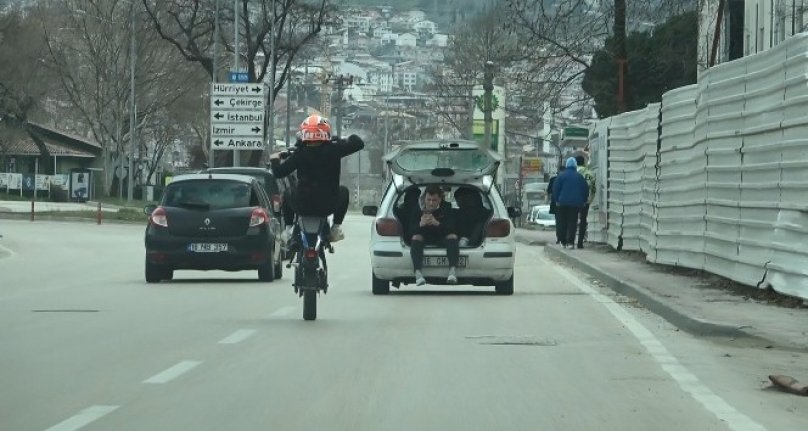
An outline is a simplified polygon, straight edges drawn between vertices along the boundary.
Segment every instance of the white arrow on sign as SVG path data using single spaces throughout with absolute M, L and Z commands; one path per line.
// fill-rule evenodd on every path
M 263 97 L 264 93 L 264 84 L 232 83 L 213 83 L 211 89 L 211 96 L 259 96 Z
M 211 135 L 216 138 L 223 137 L 244 137 L 263 136 L 263 125 L 251 124 L 229 123 L 220 124 L 216 123 L 211 125 Z
M 261 139 L 247 138 L 222 138 L 218 139 L 214 139 L 212 143 L 214 149 L 221 150 L 260 150 L 264 148 L 263 142 Z
M 254 97 L 242 96 L 238 97 L 223 96 L 219 97 L 211 97 L 211 105 L 212 109 L 235 109 L 246 110 L 263 111 L 264 105 L 264 101 L 262 97 Z
M 240 110 L 236 111 L 222 110 L 214 110 L 212 113 L 212 123 L 254 123 L 259 125 L 263 125 L 264 117 L 263 111 L 258 112 L 249 110 Z

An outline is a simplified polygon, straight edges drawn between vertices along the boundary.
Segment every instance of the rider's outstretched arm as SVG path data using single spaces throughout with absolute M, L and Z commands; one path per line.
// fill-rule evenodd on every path
M 293 172 L 297 169 L 297 162 L 296 153 L 292 152 L 291 155 L 282 162 L 278 159 L 274 158 L 270 158 L 270 162 L 273 173 L 277 178 L 282 178 L 287 176 Z
M 340 157 L 344 157 L 359 151 L 364 148 L 364 143 L 362 139 L 356 135 L 351 135 L 346 139 L 339 139 L 336 143 L 337 148 L 339 149 Z

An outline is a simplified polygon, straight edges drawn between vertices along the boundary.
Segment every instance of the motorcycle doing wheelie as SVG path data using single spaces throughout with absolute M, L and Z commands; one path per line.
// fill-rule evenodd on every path
M 333 253 L 333 247 L 328 240 L 330 231 L 328 217 L 304 216 L 297 216 L 293 233 L 289 246 L 292 253 L 287 268 L 294 267 L 294 281 L 293 285 L 296 293 L 303 298 L 303 320 L 315 320 L 317 313 L 317 297 L 320 291 L 327 293 L 328 284 L 327 277 L 328 270 L 325 252 Z

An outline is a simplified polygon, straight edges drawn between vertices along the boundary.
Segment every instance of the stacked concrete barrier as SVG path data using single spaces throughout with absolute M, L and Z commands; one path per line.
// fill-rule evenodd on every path
M 641 139 L 642 156 L 641 165 L 642 169 L 641 176 L 640 235 L 640 250 L 648 255 L 650 259 L 654 259 L 656 254 L 657 237 L 655 233 L 657 228 L 658 183 L 656 179 L 658 175 L 658 146 L 660 141 L 659 130 L 659 123 L 661 104 L 651 104 L 644 110 L 643 133 Z
M 643 143 L 646 126 L 646 110 L 640 110 L 619 115 L 615 117 L 609 130 L 608 157 L 609 166 L 608 189 L 608 212 L 607 243 L 616 248 L 620 247 L 625 250 L 639 250 L 642 231 L 640 220 L 643 176 L 643 163 L 645 159 L 645 149 Z
M 698 84 L 673 90 L 663 96 L 662 103 L 604 120 L 608 126 L 608 169 L 605 173 L 607 216 L 605 239 L 611 247 L 644 251 L 649 261 L 705 270 L 748 285 L 771 285 L 776 291 L 808 299 L 808 202 L 808 34 L 799 34 L 770 50 L 711 68 L 700 77 Z
M 648 258 L 654 262 L 698 268 L 702 268 L 704 260 L 704 204 L 706 196 L 705 184 L 706 180 L 706 162 L 705 157 L 707 112 L 696 108 L 700 88 L 696 86 L 688 86 L 667 93 L 662 97 L 661 138 L 659 154 L 657 218 L 656 238 L 657 236 L 656 255 Z

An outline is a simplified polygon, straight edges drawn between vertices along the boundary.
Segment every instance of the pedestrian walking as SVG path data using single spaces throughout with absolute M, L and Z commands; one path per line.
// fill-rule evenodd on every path
M 586 204 L 588 197 L 589 189 L 585 179 L 581 174 L 577 172 L 577 163 L 574 157 L 569 157 L 566 162 L 564 171 L 555 179 L 553 186 L 553 198 L 557 204 L 556 211 L 558 214 L 558 231 L 561 236 L 560 240 L 563 247 L 574 247 L 576 234 L 580 211 Z
M 596 178 L 594 174 L 587 165 L 586 157 L 582 154 L 575 155 L 576 162 L 578 166 L 577 171 L 585 178 L 588 188 L 588 197 L 586 203 L 582 208 L 579 215 L 579 221 L 577 245 L 579 249 L 583 248 L 584 241 L 587 239 L 588 215 L 591 204 L 594 200 L 596 189 Z
M 555 221 L 556 240 L 556 244 L 561 244 L 563 236 L 560 231 L 559 214 L 557 210 L 557 205 L 555 200 L 553 197 L 553 187 L 556 179 L 560 173 L 564 170 L 563 166 L 559 165 L 556 175 L 550 178 L 548 184 L 546 192 L 548 197 L 550 209 L 549 208 L 549 213 L 554 215 Z

